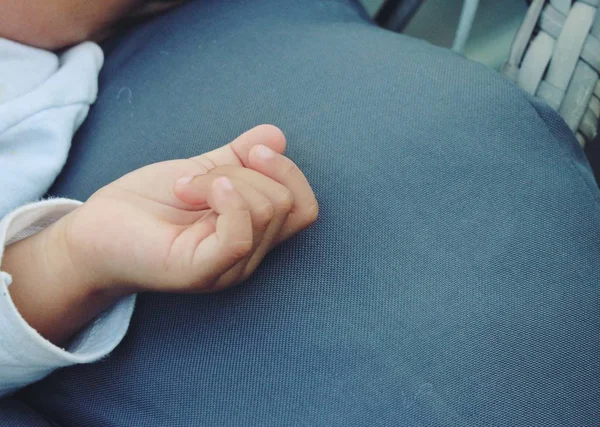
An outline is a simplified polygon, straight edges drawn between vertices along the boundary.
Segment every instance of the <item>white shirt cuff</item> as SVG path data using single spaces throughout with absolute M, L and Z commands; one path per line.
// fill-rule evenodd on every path
M 94 362 L 107 355 L 120 343 L 128 328 L 135 304 L 135 296 L 126 297 L 100 316 L 89 326 L 78 334 L 65 350 L 56 346 L 41 336 L 24 320 L 15 307 L 8 291 L 12 278 L 8 273 L 1 271 L 2 256 L 6 245 L 18 241 L 38 232 L 81 205 L 81 202 L 64 199 L 53 199 L 27 205 L 15 210 L 0 221 L 0 396 L 10 393 L 47 375 L 55 369 L 75 364 Z

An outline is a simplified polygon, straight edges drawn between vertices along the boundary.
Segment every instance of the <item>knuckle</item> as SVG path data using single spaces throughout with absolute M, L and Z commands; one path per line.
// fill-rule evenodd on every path
M 288 188 L 283 187 L 279 193 L 277 197 L 276 204 L 276 208 L 278 212 L 288 213 L 292 210 L 294 203 L 294 197 L 292 192 Z
M 315 202 L 315 204 L 305 211 L 302 217 L 304 225 L 307 227 L 313 224 L 317 221 L 319 214 L 319 207 L 318 203 Z
M 268 203 L 263 206 L 255 211 L 255 228 L 262 230 L 266 229 L 269 225 L 273 219 L 275 215 L 275 209 L 271 203 Z

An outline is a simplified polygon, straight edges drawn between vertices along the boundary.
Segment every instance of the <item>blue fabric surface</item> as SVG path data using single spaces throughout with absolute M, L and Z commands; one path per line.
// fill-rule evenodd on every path
M 223 144 L 251 126 L 265 122 L 279 125 L 289 138 L 289 154 L 307 174 L 322 205 L 318 224 L 275 251 L 245 285 L 214 296 L 145 295 L 140 298 L 129 334 L 114 354 L 101 363 L 61 371 L 23 392 L 20 399 L 61 426 L 600 426 L 600 199 L 593 175 L 578 145 L 559 116 L 489 70 L 427 44 L 375 28 L 354 1 L 272 0 L 197 1 L 135 30 L 107 58 L 98 102 L 77 138 L 69 165 L 53 189 L 55 194 L 81 198 L 128 171 L 154 161 L 195 155 Z

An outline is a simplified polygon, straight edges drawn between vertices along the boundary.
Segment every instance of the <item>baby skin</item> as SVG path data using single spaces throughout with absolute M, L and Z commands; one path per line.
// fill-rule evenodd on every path
M 196 157 L 155 163 L 130 173 L 99 190 L 81 206 L 41 232 L 7 247 L 1 266 L 14 278 L 9 290 L 16 306 L 26 321 L 44 337 L 58 345 L 65 342 L 100 313 L 126 295 L 142 292 L 210 293 L 216 292 L 241 283 L 251 275 L 269 251 L 316 221 L 318 213 L 318 202 L 304 174 L 284 153 L 286 141 L 282 132 L 274 126 L 262 125 L 247 132 L 223 147 Z

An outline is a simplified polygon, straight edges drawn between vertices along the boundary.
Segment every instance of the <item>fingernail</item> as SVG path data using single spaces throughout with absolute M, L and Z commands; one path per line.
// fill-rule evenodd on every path
M 180 178 L 176 180 L 176 185 L 180 186 L 189 184 L 193 179 L 197 177 L 205 174 L 208 172 L 205 168 L 201 167 L 200 167 L 195 175 L 185 176 Z
M 234 188 L 233 184 L 229 178 L 225 177 L 220 177 L 215 180 L 215 184 L 225 190 L 229 191 L 234 189 Z
M 264 160 L 268 160 L 274 158 L 276 154 L 273 150 L 268 147 L 264 145 L 259 145 L 257 149 L 257 154 L 260 158 Z
M 194 177 L 192 176 L 187 176 L 179 178 L 176 182 L 176 185 L 180 186 L 188 184 L 192 181 Z

